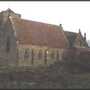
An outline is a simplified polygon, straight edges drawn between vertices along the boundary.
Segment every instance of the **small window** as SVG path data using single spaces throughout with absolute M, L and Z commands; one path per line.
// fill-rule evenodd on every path
M 10 38 L 8 36 L 6 43 L 6 51 L 9 52 L 10 50 Z

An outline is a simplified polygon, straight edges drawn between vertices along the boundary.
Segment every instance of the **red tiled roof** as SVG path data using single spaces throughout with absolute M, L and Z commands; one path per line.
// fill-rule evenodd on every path
M 17 37 L 18 39 L 20 44 L 25 44 L 29 45 L 27 44 L 35 45 L 44 46 L 59 48 L 63 48 L 67 47 L 66 39 L 65 39 L 64 35 L 63 30 L 59 30 L 62 29 L 58 26 L 44 23 L 28 20 L 13 18 L 14 24 L 14 25 L 16 28 Z

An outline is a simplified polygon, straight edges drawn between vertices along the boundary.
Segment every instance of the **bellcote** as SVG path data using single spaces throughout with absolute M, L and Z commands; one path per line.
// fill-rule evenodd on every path
M 6 10 L 1 12 L 0 14 L 4 16 L 9 16 L 7 17 L 11 16 L 17 18 L 21 18 L 21 15 L 16 13 L 9 8 Z
M 2 26 L 3 28 L 4 25 L 8 20 L 11 15 L 12 18 L 16 18 L 20 19 L 21 17 L 21 15 L 16 13 L 9 8 L 7 10 L 0 12 L 0 28 Z
M 63 31 L 63 27 L 62 24 L 59 24 L 59 26 Z

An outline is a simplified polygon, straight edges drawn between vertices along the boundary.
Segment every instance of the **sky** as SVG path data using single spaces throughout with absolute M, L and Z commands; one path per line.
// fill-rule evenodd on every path
M 57 25 L 62 24 L 63 29 L 66 31 L 78 32 L 79 28 L 81 31 L 83 36 L 85 32 L 86 33 L 87 39 L 88 40 L 90 40 L 90 1 L 85 1 L 87 2 L 83 1 L 0 1 L 0 12 L 9 8 L 11 9 L 16 13 L 22 14 L 21 15 L 21 17 L 25 19 L 36 21 L 52 24 L 53 24 Z

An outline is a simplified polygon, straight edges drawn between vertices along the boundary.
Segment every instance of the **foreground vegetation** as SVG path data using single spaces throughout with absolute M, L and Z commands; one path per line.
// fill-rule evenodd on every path
M 0 88 L 28 88 L 32 89 L 31 88 L 60 88 L 60 89 L 67 88 L 90 88 L 90 70 L 87 64 L 89 63 L 85 63 L 84 65 L 83 61 L 81 64 L 80 60 L 73 60 L 69 58 L 70 59 L 59 61 L 53 64 L 48 67 L 40 67 L 32 69 L 31 67 L 23 67 L 19 68 L 21 67 L 12 68 L 8 67 L 8 68 L 6 67 L 0 68 L 1 69 L 0 72 Z

